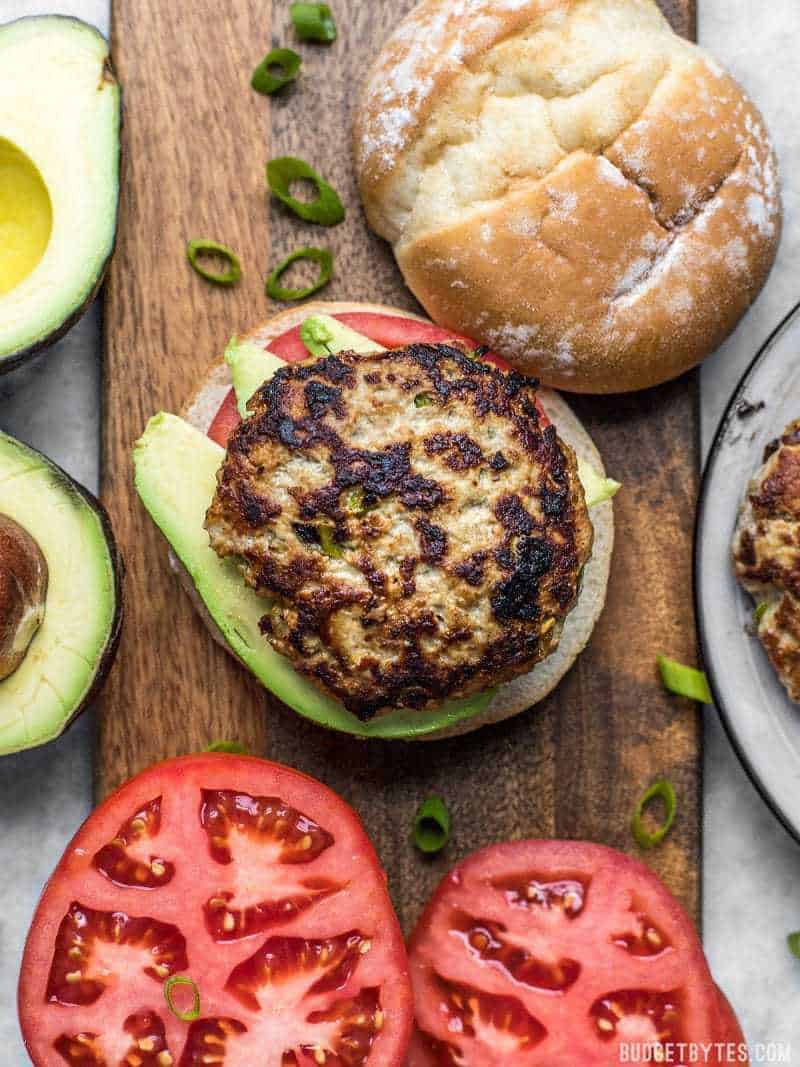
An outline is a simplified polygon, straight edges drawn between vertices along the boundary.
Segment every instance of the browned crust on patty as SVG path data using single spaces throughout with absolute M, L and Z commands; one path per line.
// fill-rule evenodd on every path
M 794 701 L 800 701 L 800 419 L 788 426 L 781 437 L 770 444 L 765 451 L 764 464 L 750 484 L 737 528 L 733 549 L 734 569 L 738 580 L 763 608 L 758 619 L 758 635 L 781 681 Z
M 451 345 L 412 345 L 404 349 L 367 355 L 348 353 L 282 369 L 250 400 L 250 417 L 233 433 L 207 520 L 212 545 L 220 555 L 238 557 L 246 581 L 269 601 L 262 629 L 277 650 L 363 719 L 392 706 L 426 707 L 523 674 L 555 648 L 563 620 L 575 603 L 580 573 L 590 553 L 592 534 L 573 454 L 541 420 L 535 404 L 535 383 L 473 360 Z

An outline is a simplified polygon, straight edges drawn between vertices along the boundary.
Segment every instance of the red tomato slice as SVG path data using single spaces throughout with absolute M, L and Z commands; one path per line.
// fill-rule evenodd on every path
M 367 312 L 336 313 L 335 318 L 385 348 L 396 348 L 415 343 L 441 343 L 454 340 L 462 342 L 470 348 L 475 348 L 475 343 L 464 337 L 425 321 L 406 318 L 402 316 Z M 227 395 L 208 431 L 208 436 L 225 448 L 230 434 L 240 421 L 233 389 Z M 309 353 L 300 336 L 300 327 L 296 326 L 270 342 L 269 351 L 288 362 L 301 361 L 309 358 Z M 505 371 L 511 370 L 510 364 L 490 351 L 482 357 Z M 543 409 L 539 406 L 540 416 L 549 424 Z
M 42 896 L 26 943 L 19 988 L 19 1009 L 24 1040 L 35 1067 L 262 1067 L 400 1067 L 411 1030 L 412 1000 L 402 939 L 376 856 L 353 810 L 323 785 L 289 768 L 249 757 L 202 754 L 168 761 L 137 776 L 93 813 L 70 844 Z M 166 1006 L 162 986 L 173 975 L 189 975 L 200 989 L 200 1017 L 182 1023 Z M 191 1006 L 191 990 L 176 985 L 173 998 L 181 1013 Z
M 709 1043 L 740 1040 L 734 1015 L 712 981 L 696 931 L 683 909 L 647 867 L 602 846 L 581 843 L 528 841 L 494 846 L 465 859 L 441 884 L 411 937 L 410 959 L 417 1025 L 407 1067 L 537 1067 L 605 1067 L 622 1062 L 622 1042 L 642 1048 L 686 1042 Z

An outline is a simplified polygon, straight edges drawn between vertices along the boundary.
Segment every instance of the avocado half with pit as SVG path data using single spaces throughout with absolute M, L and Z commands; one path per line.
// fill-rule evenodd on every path
M 39 452 L 0 431 L 0 755 L 31 748 L 57 737 L 92 699 L 110 668 L 117 648 L 122 618 L 122 565 L 107 514 L 95 497 Z
M 62 336 L 87 308 L 102 281 L 115 241 L 119 194 L 120 90 L 110 67 L 107 41 L 92 27 L 71 17 L 45 16 L 22 19 L 0 26 L 0 373 L 14 367 L 31 354 Z

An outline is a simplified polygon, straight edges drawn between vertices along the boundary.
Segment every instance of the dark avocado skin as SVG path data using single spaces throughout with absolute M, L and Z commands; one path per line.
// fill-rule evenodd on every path
M 79 497 L 82 503 L 98 516 L 109 552 L 114 576 L 114 593 L 115 611 L 106 644 L 96 666 L 94 680 L 91 687 L 83 699 L 63 725 L 60 736 L 94 700 L 102 687 L 114 661 L 120 640 L 124 612 L 123 605 L 125 564 L 115 538 L 109 515 L 100 500 L 91 492 L 72 478 L 67 472 L 38 450 L 25 443 L 25 448 L 40 458 L 61 484 L 65 493 Z M 50 741 L 57 741 L 57 736 Z
M 64 321 L 55 331 L 32 345 L 0 358 L 0 377 L 20 366 L 29 362 L 63 338 L 83 316 L 96 297 L 103 283 L 107 270 L 116 247 L 119 227 L 120 205 L 120 181 L 117 182 L 113 237 L 106 257 L 99 271 L 91 291 L 87 297 Z M 117 83 L 120 94 L 120 118 L 117 134 L 117 165 L 118 175 L 122 174 L 122 161 L 121 134 L 124 117 L 124 101 L 121 87 L 118 83 L 109 60 L 106 60 L 105 76 Z M 85 25 L 81 20 L 71 16 L 57 16 L 47 16 L 65 21 Z M 40 18 L 41 16 L 32 15 L 13 21 L 10 25 Z

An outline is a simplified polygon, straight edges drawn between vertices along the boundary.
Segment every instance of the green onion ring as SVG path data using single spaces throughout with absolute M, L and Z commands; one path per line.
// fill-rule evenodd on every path
M 657 661 L 664 687 L 672 693 L 706 704 L 713 704 L 713 700 L 705 673 L 659 655 Z
M 333 256 L 328 250 L 311 247 L 306 247 L 297 250 L 289 255 L 272 271 L 267 280 L 266 287 L 267 294 L 273 299 L 281 301 L 291 301 L 305 299 L 322 289 L 331 279 L 333 275 Z M 304 289 L 285 289 L 280 286 L 280 280 L 283 275 L 293 263 L 303 259 L 318 263 L 320 267 L 319 276 L 316 282 Z
M 265 95 L 271 95 L 277 92 L 295 80 L 299 72 L 302 61 L 300 56 L 292 50 L 287 48 L 276 48 L 266 55 L 256 68 L 251 79 L 251 87 L 258 92 Z M 274 66 L 280 68 L 280 73 L 273 73 Z
M 449 840 L 451 823 L 449 811 L 443 799 L 436 795 L 431 795 L 422 802 L 417 811 L 414 820 L 413 835 L 414 843 L 420 851 L 428 855 L 436 854 L 444 848 Z
M 336 39 L 337 33 L 336 27 L 329 5 L 320 3 L 295 2 L 290 5 L 290 15 L 296 32 L 299 38 L 304 41 L 313 41 L 321 43 L 331 43 Z
M 632 835 L 639 846 L 644 849 L 649 849 L 660 843 L 667 835 L 673 824 L 677 809 L 677 800 L 674 787 L 670 781 L 665 778 L 654 783 L 642 796 L 636 806 L 631 823 Z M 664 821 L 653 833 L 646 828 L 643 820 L 644 812 L 651 802 L 656 799 L 661 799 L 665 806 L 665 816 Z
M 236 754 L 248 754 L 248 749 L 239 741 L 219 740 L 209 745 L 205 752 L 212 752 Z
M 333 226 L 339 224 L 345 217 L 345 210 L 336 191 L 304 161 L 298 158 L 286 156 L 274 159 L 269 162 L 266 169 L 267 182 L 272 194 L 301 219 L 324 226 Z M 307 202 L 301 201 L 291 195 L 291 183 L 302 180 L 309 180 L 315 185 L 317 194 L 315 199 Z
M 187 976 L 176 975 L 169 978 L 164 982 L 163 991 L 168 1008 L 176 1018 L 183 1022 L 191 1022 L 197 1020 L 200 1015 L 201 1005 L 199 989 L 195 981 Z M 193 1004 L 191 1010 L 182 1013 L 172 1004 L 172 990 L 177 985 L 191 987 L 193 991 Z
M 238 258 L 234 252 L 226 246 L 215 241 L 207 239 L 193 239 L 188 242 L 186 251 L 189 262 L 195 271 L 206 280 L 215 284 L 226 286 L 234 285 L 241 278 L 241 266 Z M 206 270 L 200 263 L 200 256 L 218 256 L 227 261 L 229 268 L 223 273 L 216 273 Z
M 790 952 L 796 957 L 800 959 L 800 931 L 788 935 L 787 942 Z

